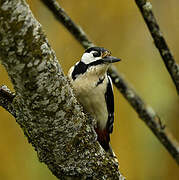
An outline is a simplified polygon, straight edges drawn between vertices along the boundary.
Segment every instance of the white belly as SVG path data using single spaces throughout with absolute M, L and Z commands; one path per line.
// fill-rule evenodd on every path
M 107 82 L 107 78 L 104 79 L 104 84 L 98 84 L 100 85 L 96 86 L 97 79 L 91 79 L 91 81 L 88 80 L 83 78 L 84 79 L 80 79 L 80 78 L 72 82 L 72 84 L 74 88 L 76 96 L 81 104 L 83 105 L 84 109 L 90 113 L 97 121 L 97 124 L 98 128 L 103 129 L 107 126 L 106 125 L 108 119 L 108 115 L 105 98 L 106 86 Z M 105 86 L 102 85 L 104 85 L 105 83 Z

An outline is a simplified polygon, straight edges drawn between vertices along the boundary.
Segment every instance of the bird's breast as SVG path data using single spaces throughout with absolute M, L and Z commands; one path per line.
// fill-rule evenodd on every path
M 105 95 L 107 83 L 107 78 L 105 77 L 103 81 L 103 83 L 99 84 L 98 85 L 99 77 L 94 77 L 88 78 L 84 76 L 78 78 L 74 81 L 72 83 L 74 90 L 76 96 L 79 101 L 83 106 L 85 110 L 89 112 L 97 121 L 97 125 L 99 129 L 104 129 L 106 126 L 107 121 L 108 117 L 108 113 L 105 99 Z

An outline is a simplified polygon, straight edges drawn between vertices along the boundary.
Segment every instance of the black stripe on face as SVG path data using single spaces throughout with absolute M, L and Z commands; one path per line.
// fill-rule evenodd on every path
M 102 64 L 104 64 L 104 62 L 101 58 L 100 60 L 97 60 L 88 64 L 88 67 L 94 66 Z
M 75 80 L 79 74 L 84 74 L 87 70 L 89 67 L 98 65 L 103 64 L 104 64 L 104 62 L 102 59 L 98 60 L 88 64 L 86 64 L 81 61 L 79 61 L 79 63 L 77 65 L 76 64 L 72 73 L 72 79 Z
M 84 63 L 80 61 L 77 65 L 76 64 L 72 73 L 72 79 L 75 80 L 79 74 L 84 74 L 88 68 L 88 67 L 89 66 Z

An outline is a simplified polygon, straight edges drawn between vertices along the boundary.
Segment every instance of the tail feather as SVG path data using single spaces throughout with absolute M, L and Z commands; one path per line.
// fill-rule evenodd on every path
M 111 145 L 110 144 L 110 136 L 106 129 L 102 130 L 101 130 L 97 128 L 95 128 L 95 130 L 97 134 L 97 139 L 100 144 L 106 152 L 110 154 L 115 160 L 118 164 L 118 161 L 116 156 L 113 150 L 112 149 Z
M 95 129 L 95 130 L 97 134 L 97 139 L 100 144 L 106 152 L 110 150 L 110 145 L 109 144 L 110 138 L 109 134 L 106 129 L 102 130 L 101 130 L 98 128 Z

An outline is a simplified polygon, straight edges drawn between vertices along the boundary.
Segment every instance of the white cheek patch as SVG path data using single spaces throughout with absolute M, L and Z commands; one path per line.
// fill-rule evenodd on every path
M 94 57 L 92 53 L 96 51 L 92 51 L 89 53 L 84 53 L 81 59 L 81 61 L 85 63 L 85 64 L 89 64 L 90 63 L 98 60 L 102 58 L 100 57 Z
M 81 61 L 85 63 L 86 64 L 88 64 L 94 61 L 94 58 L 92 54 L 90 53 L 84 53 L 81 59 Z

